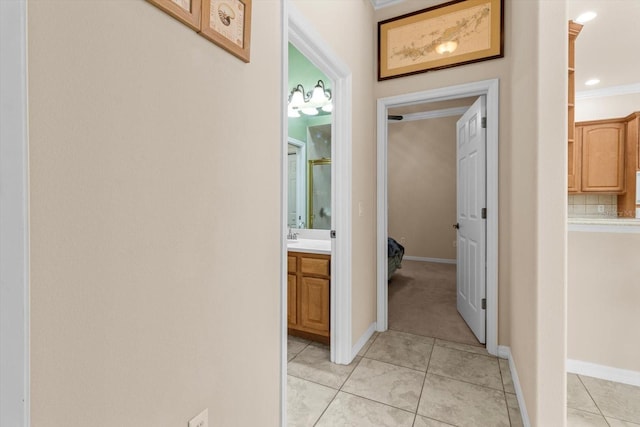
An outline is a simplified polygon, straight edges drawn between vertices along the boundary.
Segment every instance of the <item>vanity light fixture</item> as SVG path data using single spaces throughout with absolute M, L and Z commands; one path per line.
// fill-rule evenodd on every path
M 456 50 L 458 46 L 458 42 L 455 40 L 451 40 L 438 44 L 435 49 L 438 54 L 452 53 Z
M 600 80 L 597 78 L 593 78 L 588 80 L 585 82 L 585 85 L 590 86 L 596 85 L 600 83 Z
M 318 108 L 325 112 L 332 112 L 332 105 L 331 101 L 332 97 L 330 90 L 325 88 L 325 83 L 319 79 L 312 91 L 306 92 L 304 88 L 301 84 L 296 85 L 289 95 L 288 108 L 288 117 L 300 117 L 299 111 L 306 115 L 315 115 L 319 114 Z
M 575 20 L 576 23 L 583 24 L 592 20 L 596 17 L 597 17 L 597 13 L 593 11 L 586 11 L 578 16 Z

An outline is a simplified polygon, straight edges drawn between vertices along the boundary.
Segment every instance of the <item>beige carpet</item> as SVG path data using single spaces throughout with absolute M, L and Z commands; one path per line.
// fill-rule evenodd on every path
M 424 336 L 433 337 L 455 342 L 479 346 L 483 346 L 477 340 L 456 309 L 456 265 L 404 260 L 401 268 L 394 273 L 388 285 L 388 295 L 389 299 L 388 312 L 389 329 Z

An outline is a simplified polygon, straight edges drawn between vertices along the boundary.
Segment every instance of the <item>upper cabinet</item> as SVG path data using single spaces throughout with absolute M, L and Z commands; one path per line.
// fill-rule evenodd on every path
M 640 112 L 635 112 L 624 119 L 626 127 L 625 131 L 626 147 L 625 145 L 626 155 L 625 180 L 626 180 L 626 192 L 618 197 L 617 201 L 619 216 L 625 218 L 635 218 L 636 200 L 636 171 L 640 170 Z
M 580 185 L 577 191 L 586 192 L 622 193 L 625 189 L 624 167 L 625 163 L 625 122 L 621 119 L 577 123 L 575 127 L 576 138 L 575 147 L 581 162 L 577 165 L 580 178 Z
M 569 192 L 578 192 L 580 188 L 579 183 L 579 165 L 578 152 L 576 147 L 575 132 L 575 107 L 574 103 L 575 95 L 575 41 L 579 34 L 583 26 L 570 20 L 568 26 L 568 51 L 569 55 L 568 60 L 568 188 Z

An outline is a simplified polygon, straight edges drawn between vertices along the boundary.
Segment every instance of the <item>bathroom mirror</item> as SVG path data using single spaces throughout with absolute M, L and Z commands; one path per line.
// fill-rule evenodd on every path
M 306 142 L 289 136 L 288 143 L 288 213 L 287 223 L 290 228 L 331 229 L 331 153 L 331 123 L 307 127 Z
M 331 94 L 332 81 L 291 44 L 289 44 L 289 62 L 288 127 L 287 224 L 290 228 L 331 230 L 331 196 L 332 170 L 331 164 L 332 150 L 332 112 L 333 100 Z

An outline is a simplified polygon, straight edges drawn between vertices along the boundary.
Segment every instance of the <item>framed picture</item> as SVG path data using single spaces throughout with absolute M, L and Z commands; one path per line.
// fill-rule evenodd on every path
M 451 2 L 380 22 L 378 24 L 378 81 L 496 58 L 503 57 L 503 12 L 504 0 L 457 0 Z
M 201 19 L 201 0 L 147 0 L 152 4 L 185 24 L 196 31 L 200 31 Z
M 200 34 L 245 62 L 250 62 L 251 11 L 251 0 L 202 0 L 202 14 Z

